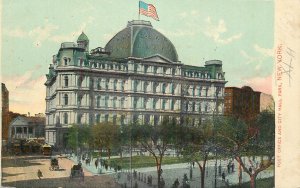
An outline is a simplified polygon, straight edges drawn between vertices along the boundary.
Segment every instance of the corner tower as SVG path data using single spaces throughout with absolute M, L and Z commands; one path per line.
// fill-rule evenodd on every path
M 79 37 L 78 36 L 77 43 L 78 47 L 84 48 L 86 53 L 87 52 L 89 51 L 89 40 L 85 33 L 83 31 Z

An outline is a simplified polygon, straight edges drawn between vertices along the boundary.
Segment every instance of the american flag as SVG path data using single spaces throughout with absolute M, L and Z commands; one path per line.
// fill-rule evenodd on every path
M 159 19 L 157 14 L 156 9 L 152 4 L 148 4 L 142 1 L 139 1 L 139 14 L 145 15 L 146 16 L 151 17 L 156 20 L 159 21 Z

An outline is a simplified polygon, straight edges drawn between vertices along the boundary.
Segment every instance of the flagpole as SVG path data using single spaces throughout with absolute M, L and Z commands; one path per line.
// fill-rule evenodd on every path
M 138 16 L 138 20 L 140 20 L 140 1 L 138 1 L 139 3 L 138 8 L 139 6 Z

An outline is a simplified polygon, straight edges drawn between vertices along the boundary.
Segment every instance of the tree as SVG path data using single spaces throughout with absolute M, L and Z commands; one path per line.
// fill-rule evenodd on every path
M 175 143 L 177 140 L 178 129 L 179 125 L 174 121 L 168 119 L 170 118 L 164 118 L 161 124 L 152 126 L 148 124 L 140 125 L 137 123 L 132 123 L 127 129 L 131 132 L 127 135 L 131 135 L 132 142 L 137 146 L 140 146 L 149 152 L 155 159 L 157 170 L 158 183 L 158 187 L 160 187 L 161 178 L 162 172 L 161 166 L 162 164 L 163 158 L 167 149 L 170 145 Z
M 67 145 L 73 149 L 77 149 L 77 147 L 81 149 L 85 147 L 86 146 L 90 146 L 90 142 L 91 130 L 89 126 L 87 125 L 73 125 L 69 128 L 67 140 Z
M 213 129 L 212 124 L 211 122 L 207 122 L 197 127 L 184 127 L 182 132 L 184 132 L 183 140 L 182 145 L 180 145 L 183 156 L 191 161 L 195 161 L 197 164 L 199 168 L 200 172 L 201 184 L 201 188 L 205 188 L 205 173 L 206 163 L 208 159 L 209 152 L 213 149 L 212 143 L 213 139 Z
M 120 127 L 118 125 L 111 123 L 106 123 L 102 122 L 104 123 L 99 123 L 93 126 L 92 131 L 93 131 L 93 135 L 94 143 L 99 149 L 102 156 L 102 149 L 104 149 L 105 148 L 107 150 L 109 159 L 110 159 L 112 149 L 117 147 L 119 144 L 120 131 Z
M 237 119 L 232 117 L 223 119 L 224 120 L 219 121 L 217 128 L 218 144 L 220 145 L 233 155 L 233 156 L 239 164 L 242 169 L 250 176 L 250 183 L 252 188 L 256 187 L 255 183 L 257 175 L 262 171 L 274 164 L 273 156 L 274 158 L 275 140 L 274 136 L 275 134 L 275 119 L 274 114 L 266 111 L 264 111 L 257 117 L 255 122 L 250 126 L 240 119 Z M 265 160 L 261 160 L 259 165 L 255 166 L 254 167 L 253 162 L 250 158 L 254 156 L 261 156 L 261 159 L 268 158 Z M 247 158 L 247 160 L 251 165 L 251 169 L 246 167 L 248 166 L 245 163 L 242 159 L 242 157 Z

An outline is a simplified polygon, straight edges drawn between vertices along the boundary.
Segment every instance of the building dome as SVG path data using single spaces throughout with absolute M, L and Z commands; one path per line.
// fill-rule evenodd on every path
M 89 41 L 89 40 L 85 33 L 83 31 L 78 38 L 77 41 L 77 42 L 80 41 Z
M 111 57 L 118 58 L 125 58 L 129 57 L 144 58 L 151 57 L 157 55 L 159 55 L 173 62 L 177 62 L 178 58 L 176 50 L 174 46 L 169 39 L 159 32 L 153 28 L 149 21 L 135 20 L 128 23 L 127 27 L 116 34 L 105 46 L 105 50 L 111 53 Z

